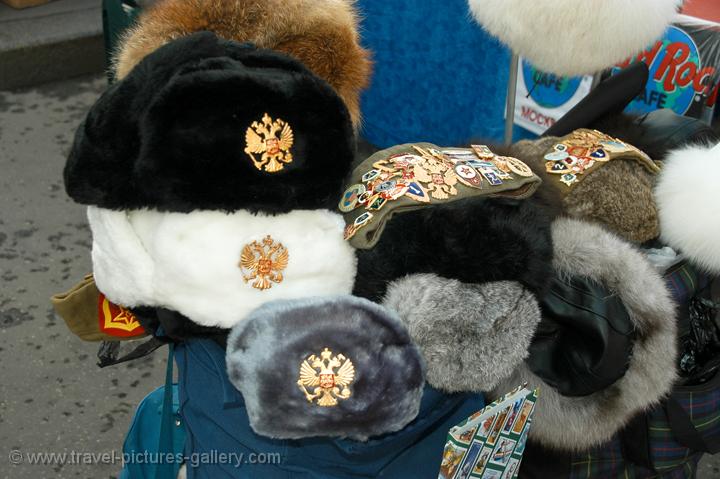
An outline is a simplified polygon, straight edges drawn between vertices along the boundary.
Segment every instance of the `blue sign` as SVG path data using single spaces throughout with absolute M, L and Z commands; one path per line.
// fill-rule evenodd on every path
M 539 106 L 546 108 L 557 108 L 563 106 L 574 97 L 580 86 L 583 77 L 562 77 L 540 71 L 527 61 L 523 60 L 522 64 L 525 86 L 531 97 Z
M 715 72 L 715 68 L 702 68 L 698 46 L 690 35 L 682 29 L 672 25 L 661 40 L 648 50 L 640 54 L 637 59 L 643 61 L 649 65 L 650 77 L 645 90 L 628 106 L 627 111 L 632 113 L 643 114 L 663 108 L 668 108 L 681 115 L 686 114 L 692 105 L 696 95 L 706 88 L 706 80 Z M 615 72 L 620 70 L 616 67 Z

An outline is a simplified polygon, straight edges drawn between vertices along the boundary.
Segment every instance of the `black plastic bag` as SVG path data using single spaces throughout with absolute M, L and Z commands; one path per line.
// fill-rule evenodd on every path
M 704 298 L 696 297 L 689 302 L 689 332 L 681 338 L 681 342 L 679 366 L 680 373 L 685 379 L 685 384 L 701 384 L 711 377 L 720 367 L 720 328 L 718 324 L 718 318 L 720 310 L 720 304 Z

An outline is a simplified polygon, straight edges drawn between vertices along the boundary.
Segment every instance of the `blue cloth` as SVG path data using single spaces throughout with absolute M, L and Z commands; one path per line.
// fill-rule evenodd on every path
M 364 119 L 363 136 L 372 143 L 382 148 L 413 141 L 426 141 L 445 146 L 459 145 L 473 138 L 502 140 L 504 128 L 504 114 L 510 58 L 509 51 L 496 40 L 484 32 L 471 18 L 466 0 L 417 0 L 410 2 L 403 0 L 359 0 L 358 6 L 362 16 L 363 45 L 373 51 L 375 69 L 370 88 L 361 99 Z
M 165 387 L 158 388 L 143 399 L 137 409 L 130 428 L 123 445 L 124 460 L 127 461 L 120 475 L 120 479 L 158 479 L 159 475 L 158 467 L 162 464 L 172 464 L 172 471 L 169 475 L 176 478 L 180 465 L 183 461 L 183 451 L 186 440 L 184 428 L 179 413 L 178 387 L 174 385 L 172 393 L 172 419 L 171 423 L 174 427 L 171 444 L 168 451 L 162 451 L 160 446 L 161 424 L 163 413 L 163 403 Z
M 428 387 L 424 394 L 418 419 L 399 432 L 383 436 L 364 443 L 347 440 L 337 440 L 321 438 L 288 441 L 271 439 L 259 436 L 252 431 L 241 394 L 231 384 L 226 373 L 225 350 L 212 340 L 195 339 L 178 346 L 175 355 L 179 373 L 180 401 L 181 412 L 187 433 L 186 454 L 188 458 L 200 458 L 195 467 L 188 467 L 188 479 L 261 478 L 265 479 L 374 478 L 379 477 L 420 479 L 437 477 L 448 430 L 484 406 L 483 398 L 478 395 L 445 395 Z M 204 464 L 202 458 L 220 457 L 224 453 L 242 453 L 247 460 L 253 452 L 268 460 L 263 454 L 279 454 L 279 464 L 243 464 L 239 469 L 233 464 Z

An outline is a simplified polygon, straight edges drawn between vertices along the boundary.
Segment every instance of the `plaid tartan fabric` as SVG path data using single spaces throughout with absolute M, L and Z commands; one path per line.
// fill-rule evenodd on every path
M 619 439 L 615 439 L 604 445 L 581 454 L 574 454 L 572 458 L 570 479 L 616 478 L 620 477 L 637 478 L 631 468 L 628 468 L 624 460 Z
M 672 396 L 688 415 L 697 432 L 705 438 L 720 438 L 720 373 L 711 382 L 699 386 L 678 388 L 673 392 Z M 677 442 L 671 430 L 666 412 L 662 408 L 658 408 L 649 415 L 649 431 L 652 448 L 653 462 L 658 472 L 674 468 L 686 460 L 693 452 Z
M 660 407 L 648 412 L 650 452 L 655 471 L 627 462 L 623 456 L 621 441 L 618 437 L 604 445 L 584 453 L 572 455 L 570 479 L 648 479 L 652 478 L 673 479 L 684 479 L 694 477 L 702 454 L 691 450 L 678 443 L 670 427 L 665 409 Z M 720 435 L 720 375 L 710 383 L 694 389 L 688 388 L 680 388 L 673 393 L 674 397 L 688 414 L 699 433 L 708 437 L 716 437 Z M 691 298 L 710 283 L 710 278 L 700 272 L 686 261 L 671 268 L 665 275 L 665 281 L 677 304 L 687 305 Z M 681 330 L 680 335 L 688 333 Z
M 614 439 L 609 443 L 582 454 L 575 454 L 572 458 L 570 479 L 688 479 L 694 477 L 702 454 L 689 454 L 688 450 L 683 448 L 682 458 L 673 465 L 661 470 L 652 471 L 640 466 L 626 462 L 623 456 L 619 439 Z M 656 448 L 655 439 L 652 439 L 653 456 L 655 456 Z M 668 430 L 672 442 L 672 437 Z
M 675 470 L 692 460 L 694 456 L 701 456 L 703 453 L 694 453 L 690 450 L 677 442 L 669 425 L 664 411 L 660 410 L 652 414 L 649 421 L 650 423 L 649 431 L 652 447 L 651 451 L 653 462 L 658 472 L 663 473 Z M 660 477 L 693 477 L 691 476 L 676 476 L 664 475 Z
M 689 263 L 684 261 L 672 267 L 665 273 L 664 278 L 667 286 L 676 303 L 681 306 L 681 310 L 687 311 L 689 303 L 694 296 L 709 285 L 713 279 L 707 275 L 702 273 Z M 690 323 L 682 318 L 687 315 L 681 314 L 681 319 L 678 323 L 678 335 L 681 339 L 690 333 Z
M 677 304 L 684 305 L 688 304 L 691 298 L 699 291 L 706 287 L 710 283 L 710 278 L 706 275 L 700 272 L 693 266 L 686 262 L 682 262 L 672 267 L 665 273 L 664 277 L 668 288 Z

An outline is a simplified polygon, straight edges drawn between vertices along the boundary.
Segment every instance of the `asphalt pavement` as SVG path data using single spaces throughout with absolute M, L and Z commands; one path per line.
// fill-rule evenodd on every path
M 68 289 L 90 271 L 91 237 L 83 207 L 75 204 L 65 196 L 62 180 L 62 169 L 76 128 L 90 106 L 106 86 L 104 77 L 94 76 L 59 82 L 15 92 L 0 91 L 0 303 L 0 479 L 104 479 L 117 477 L 121 464 L 112 463 L 119 453 L 135 408 L 144 396 L 163 383 L 166 351 L 158 351 L 151 357 L 128 364 L 101 370 L 96 365 L 97 344 L 83 342 L 73 336 L 54 314 L 49 301 L 51 295 Z M 36 453 L 74 453 L 75 463 L 48 465 L 29 464 L 29 458 Z M 704 459 L 698 479 L 720 478 L 720 456 Z
M 117 460 L 135 408 L 141 399 L 164 381 L 165 351 L 159 351 L 150 358 L 102 370 L 96 366 L 97 343 L 84 343 L 70 333 L 63 322 L 55 317 L 49 301 L 51 294 L 66 291 L 91 270 L 90 255 L 91 237 L 83 207 L 73 203 L 63 191 L 62 170 L 75 130 L 90 106 L 106 86 L 105 77 L 95 76 L 51 84 L 17 92 L 0 92 L 0 319 L 0 477 L 10 479 L 104 479 L 118 477 L 120 466 Z M 68 464 L 34 465 L 29 463 L 35 453 L 73 453 L 81 454 Z

